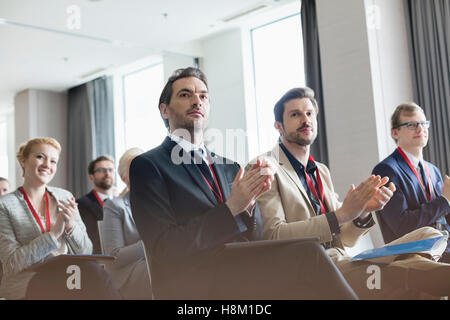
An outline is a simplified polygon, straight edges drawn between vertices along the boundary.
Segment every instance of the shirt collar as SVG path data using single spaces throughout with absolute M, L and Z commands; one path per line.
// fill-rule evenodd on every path
M 284 143 L 280 143 L 280 146 L 286 155 L 291 164 L 294 168 L 294 169 L 298 168 L 302 171 L 305 171 L 305 168 L 303 164 L 295 158 L 283 144 Z M 306 169 L 308 173 L 314 173 L 317 167 L 314 161 L 308 160 Z
M 113 197 L 111 197 L 107 195 L 97 191 L 98 196 L 100 197 L 103 202 L 104 200 L 112 198 Z
M 194 150 L 202 150 L 203 154 L 203 158 L 207 159 L 207 154 L 205 146 L 203 142 L 197 147 L 190 142 L 178 136 L 174 135 L 171 133 L 169 133 L 169 137 L 175 142 L 182 147 L 185 151 L 185 152 L 189 153 Z
M 403 151 L 414 168 L 418 168 L 419 166 L 419 162 L 422 162 L 423 164 L 423 157 L 418 158 L 413 155 L 410 153 L 402 149 Z

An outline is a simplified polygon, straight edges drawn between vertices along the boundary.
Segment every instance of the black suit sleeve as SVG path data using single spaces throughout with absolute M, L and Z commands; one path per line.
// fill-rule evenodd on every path
M 87 233 L 93 245 L 93 254 L 101 254 L 101 248 L 99 236 L 98 231 L 98 226 L 96 216 L 91 206 L 87 197 L 84 197 L 77 200 L 78 204 L 78 208 L 79 212 L 84 224 L 85 224 Z
M 173 263 L 206 250 L 222 245 L 241 233 L 246 231 L 247 227 L 242 223 L 238 223 L 224 203 L 209 209 L 182 225 L 178 222 L 170 201 L 171 197 L 178 197 L 171 193 L 170 187 L 164 178 L 160 168 L 149 158 L 141 156 L 134 159 L 130 167 L 130 201 L 137 228 L 146 247 L 150 252 L 153 260 L 163 264 Z M 191 181 L 186 181 L 186 188 L 196 188 Z M 184 203 L 189 207 L 191 203 Z M 191 201 L 198 201 L 196 198 Z

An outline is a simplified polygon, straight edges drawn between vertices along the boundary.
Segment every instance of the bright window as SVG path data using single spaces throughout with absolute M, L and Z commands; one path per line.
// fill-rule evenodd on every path
M 300 14 L 295 14 L 258 27 L 251 30 L 251 35 L 253 55 L 255 91 L 256 98 L 259 153 L 267 151 L 273 148 L 277 141 L 279 135 L 274 126 L 274 119 L 273 108 L 275 104 L 285 92 L 292 88 L 305 86 L 305 81 L 303 55 L 303 43 L 301 25 Z
M 164 85 L 164 81 L 163 64 L 161 63 L 145 69 L 123 76 L 123 83 L 125 138 L 125 150 L 134 147 L 138 147 L 146 151 L 160 145 L 166 135 L 167 131 L 161 118 L 158 107 L 159 97 Z
M 120 158 L 126 150 L 135 147 L 141 148 L 142 150 L 147 151 L 161 144 L 165 136 L 167 131 L 161 118 L 158 107 L 159 97 L 164 85 L 164 72 L 162 63 L 154 63 L 149 66 L 143 68 L 140 66 L 136 71 L 131 71 L 130 68 L 116 74 L 114 79 L 115 111 L 115 136 L 116 158 L 117 166 Z M 116 181 L 118 190 L 120 191 L 126 186 L 117 174 Z

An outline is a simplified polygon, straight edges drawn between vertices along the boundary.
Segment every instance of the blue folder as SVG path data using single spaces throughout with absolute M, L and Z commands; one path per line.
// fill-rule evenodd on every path
M 350 260 L 355 261 L 371 259 L 402 254 L 423 252 L 432 254 L 431 252 L 433 248 L 437 248 L 442 242 L 447 240 L 447 237 L 443 236 L 421 240 L 398 244 L 372 249 L 367 250 L 357 255 Z

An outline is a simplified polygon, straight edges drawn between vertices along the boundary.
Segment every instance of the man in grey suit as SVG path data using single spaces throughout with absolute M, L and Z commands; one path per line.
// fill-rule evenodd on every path
M 128 150 L 124 153 L 119 161 L 118 172 L 126 187 L 121 196 L 105 202 L 103 209 L 103 220 L 101 234 L 105 254 L 113 255 L 117 258 L 113 263 L 106 266 L 111 275 L 114 284 L 119 290 L 124 299 L 152 299 L 152 294 L 150 277 L 147 267 L 147 263 L 143 246 L 132 215 L 129 199 L 129 167 L 132 160 L 144 151 L 137 148 L 133 148 Z

